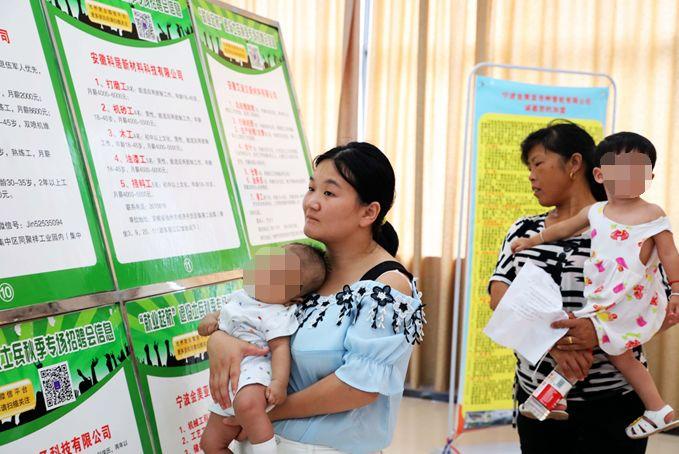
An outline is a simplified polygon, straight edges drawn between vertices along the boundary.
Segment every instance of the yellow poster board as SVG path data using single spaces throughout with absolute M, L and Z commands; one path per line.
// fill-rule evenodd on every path
M 469 288 L 471 303 L 468 307 L 468 330 L 466 348 L 466 362 L 463 399 L 465 412 L 511 410 L 515 360 L 513 352 L 496 344 L 482 332 L 492 313 L 489 306 L 488 283 L 496 265 L 500 248 L 510 226 L 520 217 L 544 212 L 548 209 L 538 204 L 530 189 L 528 170 L 520 160 L 520 143 L 532 132 L 548 125 L 554 118 L 511 114 L 488 113 L 481 116 L 478 124 L 476 173 L 474 184 L 476 189 L 472 226 L 473 231 L 471 281 Z M 571 119 L 590 133 L 598 143 L 603 137 L 603 124 L 597 120 Z

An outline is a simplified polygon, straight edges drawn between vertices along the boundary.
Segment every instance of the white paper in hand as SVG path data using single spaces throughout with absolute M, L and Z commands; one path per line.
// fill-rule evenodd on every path
M 563 310 L 563 305 L 559 287 L 545 271 L 530 262 L 526 262 L 504 295 L 485 328 L 484 333 L 497 343 L 513 350 L 535 365 L 550 348 L 566 333 L 568 329 L 554 329 L 549 325 L 554 321 L 569 318 Z

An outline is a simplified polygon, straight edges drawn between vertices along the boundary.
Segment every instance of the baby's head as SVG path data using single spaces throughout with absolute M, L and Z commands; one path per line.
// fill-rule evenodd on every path
M 597 162 L 594 172 L 594 177 L 598 183 L 603 183 L 609 198 L 637 198 L 647 190 L 653 178 L 653 170 L 656 160 L 656 150 L 652 143 L 644 137 L 638 134 L 630 132 L 621 132 L 609 136 L 602 140 L 596 148 L 595 155 Z
M 280 248 L 264 248 L 258 251 L 254 258 L 244 266 L 244 287 L 249 295 L 262 302 L 272 304 L 285 304 L 294 299 L 317 290 L 325 280 L 326 266 L 323 252 L 311 246 L 299 243 L 292 243 Z

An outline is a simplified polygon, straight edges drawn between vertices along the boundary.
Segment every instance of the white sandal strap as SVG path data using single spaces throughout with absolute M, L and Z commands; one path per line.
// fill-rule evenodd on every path
M 646 410 L 642 416 L 638 418 L 627 427 L 626 433 L 633 438 L 643 438 L 663 430 L 669 425 L 674 424 L 674 422 L 666 423 L 664 418 L 673 410 L 671 406 L 667 405 L 659 410 L 655 411 Z
M 656 426 L 661 427 L 665 426 L 668 423 L 665 423 L 665 417 L 674 410 L 670 405 L 666 405 L 660 409 L 656 411 L 652 411 L 648 410 L 644 412 L 644 416 L 655 424 Z

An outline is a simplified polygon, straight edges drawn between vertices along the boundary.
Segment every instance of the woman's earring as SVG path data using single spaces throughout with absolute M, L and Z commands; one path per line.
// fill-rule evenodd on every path
M 574 173 L 572 170 L 569 175 L 569 177 L 572 181 L 574 178 Z

